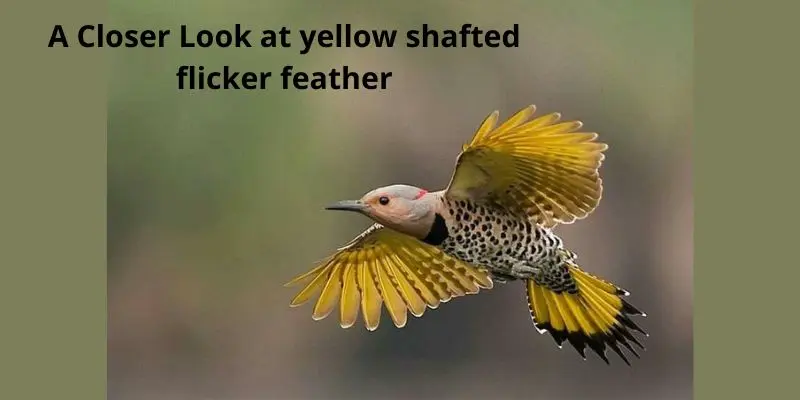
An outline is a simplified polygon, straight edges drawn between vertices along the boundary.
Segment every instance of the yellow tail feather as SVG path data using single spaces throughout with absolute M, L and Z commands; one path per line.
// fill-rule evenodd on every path
M 629 350 L 634 356 L 639 357 L 631 342 L 644 351 L 644 346 L 634 337 L 631 330 L 648 335 L 628 317 L 633 316 L 646 316 L 622 298 L 629 293 L 612 284 L 604 281 L 583 271 L 577 265 L 569 264 L 570 274 L 576 284 L 577 293 L 564 292 L 556 293 L 544 286 L 536 284 L 533 280 L 527 280 L 527 292 L 529 305 L 536 328 L 542 333 L 549 332 L 560 348 L 564 341 L 568 341 L 585 360 L 585 350 L 587 346 L 600 356 L 605 362 L 609 363 L 606 353 L 606 347 L 610 347 L 627 365 L 631 364 L 619 346 L 620 344 Z

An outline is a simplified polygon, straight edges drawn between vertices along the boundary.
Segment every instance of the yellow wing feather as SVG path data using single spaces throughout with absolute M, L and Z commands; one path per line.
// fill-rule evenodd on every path
M 310 271 L 290 281 L 287 286 L 304 285 L 291 302 L 291 306 L 299 306 L 317 297 L 312 314 L 314 319 L 326 318 L 339 303 L 340 325 L 345 329 L 354 325 L 360 310 L 367 330 L 376 330 L 380 322 L 382 306 L 385 307 L 395 326 L 402 327 L 406 325 L 408 312 L 417 317 L 422 316 L 426 308 L 436 308 L 441 303 L 456 297 L 477 293 L 481 289 L 491 289 L 493 283 L 487 272 L 460 262 L 444 254 L 441 250 L 378 224 L 375 224 Z
M 570 223 L 587 216 L 597 207 L 602 195 L 602 181 L 598 172 L 608 145 L 596 141 L 597 133 L 579 132 L 583 124 L 578 121 L 559 122 L 561 117 L 557 112 L 531 119 L 536 111 L 535 106 L 529 106 L 519 111 L 495 129 L 499 117 L 496 111 L 487 117 L 458 157 L 456 168 L 446 192 L 449 198 L 460 198 L 493 202 L 520 213 L 544 226 L 552 226 L 558 223 Z
M 343 284 L 340 308 L 340 316 L 341 326 L 348 328 L 354 325 L 357 318 L 361 296 L 358 289 L 357 278 L 357 268 L 353 263 L 349 263 L 345 267 L 343 278 Z

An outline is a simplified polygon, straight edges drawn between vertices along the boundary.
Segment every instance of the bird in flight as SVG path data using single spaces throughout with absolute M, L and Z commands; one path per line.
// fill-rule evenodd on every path
M 498 126 L 499 113 L 495 111 L 484 120 L 457 159 L 454 173 L 446 190 L 431 191 L 407 185 L 392 185 L 372 190 L 357 200 L 339 201 L 326 209 L 356 212 L 368 217 L 375 223 L 308 272 L 293 279 L 286 286 L 302 285 L 290 306 L 298 306 L 316 298 L 312 314 L 315 321 L 328 317 L 337 307 L 342 328 L 353 327 L 360 313 L 367 330 L 378 329 L 383 306 L 396 327 L 405 327 L 409 314 L 417 317 L 449 300 L 492 288 L 495 283 L 523 282 L 533 323 L 540 333 L 549 333 L 559 347 L 566 341 L 585 359 L 585 348 L 590 348 L 609 364 L 606 349 L 611 348 L 627 365 L 631 365 L 621 346 L 635 356 L 640 357 L 632 344 L 644 349 L 633 333 L 647 334 L 629 317 L 646 315 L 625 300 L 628 292 L 581 269 L 576 262 L 577 257 L 552 230 L 557 224 L 567 224 L 586 217 L 597 207 L 602 195 L 602 181 L 598 172 L 608 145 L 597 141 L 597 133 L 581 132 L 582 122 L 562 121 L 559 113 L 535 116 L 536 107 L 532 105 L 520 110 Z

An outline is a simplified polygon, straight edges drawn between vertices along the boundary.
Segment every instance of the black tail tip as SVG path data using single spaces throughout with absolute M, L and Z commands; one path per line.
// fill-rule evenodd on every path
M 632 330 L 647 337 L 649 335 L 635 323 L 623 312 L 617 318 L 617 322 L 606 332 L 588 335 L 582 332 L 568 332 L 554 329 L 549 323 L 538 323 L 534 320 L 535 327 L 541 333 L 548 332 L 559 348 L 563 347 L 564 342 L 568 342 L 585 361 L 586 357 L 586 347 L 592 350 L 607 365 L 611 364 L 607 354 L 608 347 L 628 366 L 632 366 L 628 356 L 622 347 L 626 349 L 629 354 L 639 359 L 641 358 L 635 346 L 642 351 L 646 351 L 645 346 L 633 335 Z

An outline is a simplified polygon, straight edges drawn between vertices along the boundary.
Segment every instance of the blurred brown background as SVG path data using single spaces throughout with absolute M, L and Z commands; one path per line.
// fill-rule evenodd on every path
M 175 36 L 169 49 L 112 49 L 108 132 L 109 234 L 109 398 L 160 400 L 203 399 L 689 399 L 692 393 L 692 193 L 691 189 L 692 15 L 691 1 L 456 1 L 371 3 L 361 0 L 335 2 L 251 0 L 229 2 L 176 0 L 171 2 L 111 0 L 111 22 L 114 27 L 178 29 L 180 24 L 209 29 L 242 23 L 256 30 L 281 27 L 319 29 L 346 22 L 365 28 L 411 29 L 426 23 L 449 29 L 468 23 L 501 30 L 520 23 L 520 49 L 316 49 L 301 57 L 299 49 L 179 50 Z M 603 202 L 590 219 L 557 229 L 588 269 L 632 291 L 631 301 L 650 315 L 640 323 L 650 334 L 647 352 L 629 368 L 618 360 L 609 367 L 592 355 L 584 362 L 570 349 L 558 350 L 548 336 L 540 336 L 531 324 L 521 284 L 500 285 L 491 291 L 453 301 L 397 330 L 385 315 L 381 329 L 370 334 L 361 326 L 342 331 L 334 318 L 312 322 L 310 306 L 291 310 L 287 304 L 295 292 L 281 285 L 369 225 L 364 217 L 327 212 L 321 208 L 332 200 L 356 197 L 376 186 L 402 182 L 437 190 L 447 184 L 458 151 L 487 113 L 498 108 L 504 117 L 532 102 L 543 112 L 561 111 L 565 118 L 578 118 L 611 145 L 602 171 L 606 188 Z M 359 71 L 393 71 L 387 92 L 237 91 L 179 92 L 174 73 L 181 64 L 200 64 L 212 69 L 227 65 L 242 71 L 279 71 L 286 63 L 308 72 L 348 65 Z

